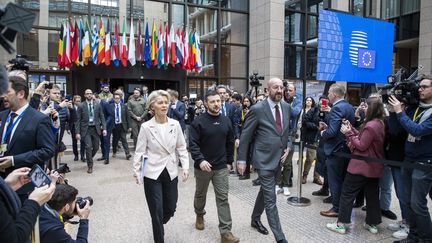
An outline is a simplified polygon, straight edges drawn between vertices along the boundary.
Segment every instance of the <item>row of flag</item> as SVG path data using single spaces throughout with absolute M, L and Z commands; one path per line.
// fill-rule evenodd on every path
M 146 23 L 144 36 L 141 32 L 141 20 L 138 21 L 138 32 L 136 38 L 133 26 L 133 19 L 131 19 L 129 42 L 127 44 L 125 20 L 123 20 L 122 32 L 120 37 L 118 22 L 115 19 L 113 35 L 111 32 L 110 20 L 108 19 L 105 27 L 101 17 L 99 27 L 94 19 L 92 31 L 87 21 L 84 25 L 82 20 L 77 21 L 73 24 L 71 20 L 61 24 L 60 34 L 58 44 L 58 66 L 61 68 L 76 66 L 84 66 L 91 62 L 98 65 L 104 64 L 108 66 L 112 63 L 117 67 L 121 65 L 125 67 L 129 65 L 134 66 L 139 61 L 148 68 L 156 67 L 159 68 L 166 68 L 170 66 L 190 71 L 200 72 L 202 67 L 202 63 L 200 47 L 200 38 L 197 32 L 184 27 L 174 30 L 173 24 L 169 30 L 167 24 L 160 23 L 158 32 L 154 20 L 150 31 L 148 22 Z

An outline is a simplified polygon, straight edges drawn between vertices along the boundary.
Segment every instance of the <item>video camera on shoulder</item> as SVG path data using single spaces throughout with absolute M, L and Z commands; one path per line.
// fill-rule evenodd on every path
M 419 65 L 418 69 L 411 74 L 408 78 L 403 78 L 407 76 L 406 74 L 406 69 L 402 67 L 393 75 L 388 76 L 388 80 L 389 84 L 386 85 L 379 90 L 379 92 L 382 96 L 382 100 L 384 103 L 388 103 L 388 99 L 392 94 L 400 101 L 406 105 L 417 105 L 419 102 L 419 84 L 422 78 L 418 74 L 421 69 L 423 69 L 423 66 Z

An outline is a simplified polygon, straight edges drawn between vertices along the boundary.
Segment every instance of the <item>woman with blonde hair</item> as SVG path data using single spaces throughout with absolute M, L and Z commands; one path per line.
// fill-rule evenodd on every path
M 149 95 L 146 105 L 148 110 L 150 110 L 154 113 L 154 117 L 142 124 L 139 134 L 133 164 L 134 174 L 137 184 L 144 184 L 144 190 L 152 221 L 154 241 L 158 243 L 164 242 L 164 229 L 163 224 L 167 223 L 174 214 L 176 207 L 178 195 L 178 161 L 180 160 L 182 171 L 182 178 L 185 182 L 189 176 L 189 159 L 184 136 L 182 130 L 178 121 L 167 117 L 170 101 L 170 96 L 167 91 L 160 90 L 156 90 Z

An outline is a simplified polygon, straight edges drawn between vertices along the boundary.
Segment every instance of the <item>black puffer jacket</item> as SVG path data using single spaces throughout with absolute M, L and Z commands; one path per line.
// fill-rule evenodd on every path
M 302 141 L 308 144 L 312 144 L 316 142 L 317 140 L 317 136 L 319 125 L 319 118 L 318 113 L 319 115 L 319 109 L 316 107 L 312 107 L 312 108 L 302 115 L 301 137 Z

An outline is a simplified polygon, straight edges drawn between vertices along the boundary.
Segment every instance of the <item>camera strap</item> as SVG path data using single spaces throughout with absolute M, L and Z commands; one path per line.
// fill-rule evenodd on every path
M 417 114 L 419 110 L 420 106 L 419 108 L 418 106 L 414 114 L 413 119 L 414 123 L 419 117 L 420 119 L 420 120 L 418 124 L 420 124 L 428 119 L 432 114 L 432 108 L 429 108 L 424 110 L 419 114 Z

